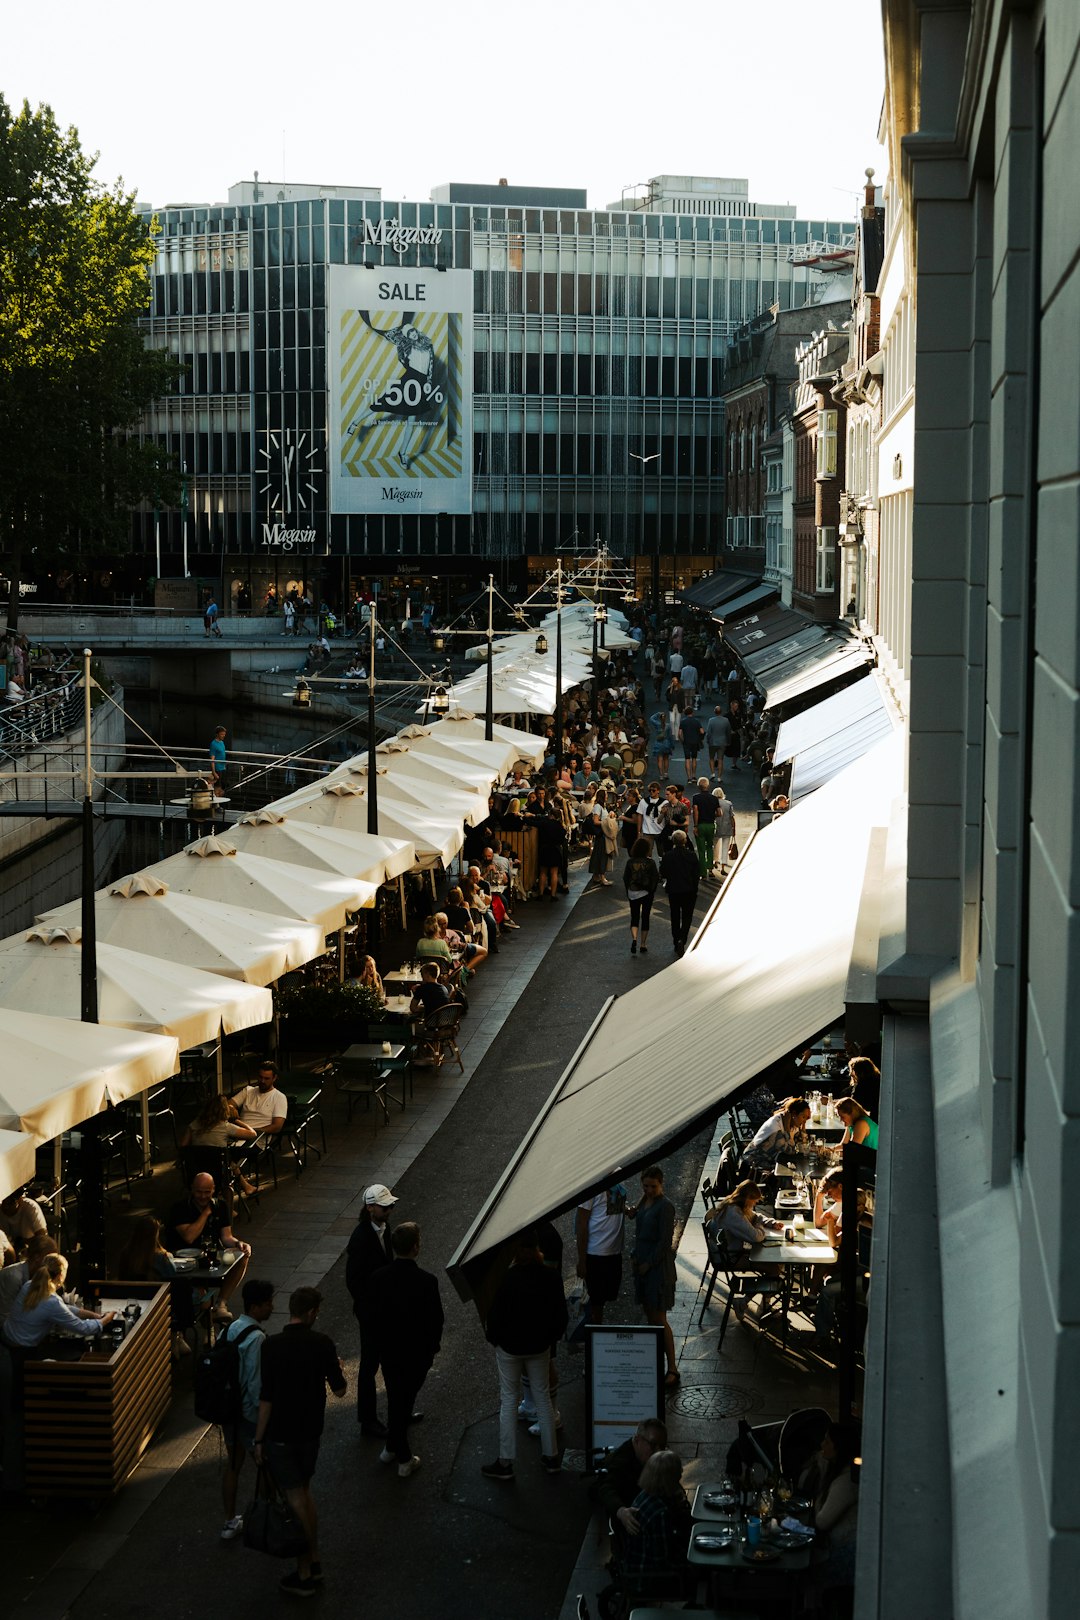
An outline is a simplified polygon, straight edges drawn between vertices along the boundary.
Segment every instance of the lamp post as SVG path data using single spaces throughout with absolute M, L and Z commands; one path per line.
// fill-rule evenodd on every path
M 598 633 L 602 635 L 602 628 L 607 619 L 607 610 L 603 603 L 598 603 L 594 610 L 592 633 L 592 674 L 593 678 L 592 697 L 592 722 L 594 730 L 599 730 L 599 693 L 600 689 L 598 647 Z
M 98 1023 L 98 997 L 96 943 L 96 911 L 93 806 L 93 781 L 91 728 L 92 708 L 91 650 L 83 650 L 84 725 L 84 792 L 82 813 L 81 966 L 81 1022 Z M 80 1132 L 80 1184 L 78 1204 L 82 1286 L 86 1290 L 91 1278 L 105 1276 L 107 1254 L 106 1243 L 104 1170 L 101 1139 L 101 1115 L 97 1113 L 83 1122 Z
M 493 574 L 489 574 L 488 591 L 487 656 L 485 692 L 485 741 L 489 742 L 493 740 L 493 603 L 494 586 Z
M 377 747 L 375 713 L 375 657 L 377 630 L 376 603 L 373 599 L 369 608 L 369 641 L 368 714 L 368 734 L 367 832 L 374 837 L 378 835 L 377 781 Z

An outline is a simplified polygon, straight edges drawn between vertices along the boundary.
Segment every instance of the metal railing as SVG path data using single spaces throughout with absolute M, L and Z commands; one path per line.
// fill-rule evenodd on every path
M 0 759 L 13 760 L 75 729 L 82 721 L 82 695 L 80 679 L 76 677 L 62 685 L 51 688 L 40 696 L 31 696 L 0 711 Z

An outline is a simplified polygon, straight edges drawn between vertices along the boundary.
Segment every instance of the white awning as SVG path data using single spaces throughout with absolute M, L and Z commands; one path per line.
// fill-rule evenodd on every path
M 0 1134 L 0 1200 L 5 1198 L 31 1181 L 35 1173 L 35 1161 L 36 1139 L 24 1132 L 1 1129 Z
M 120 1103 L 178 1072 L 178 1045 L 175 1038 L 0 1008 L 0 1040 L 4 1054 L 4 1071 L 0 1083 L 0 1130 L 23 1130 L 38 1142 L 49 1141 L 104 1110 L 108 1102 Z
M 781 764 L 826 741 L 847 727 L 885 710 L 885 703 L 878 677 L 871 674 L 868 679 L 858 681 L 780 724 L 774 755 L 775 763 Z
M 901 782 L 902 752 L 898 735 L 808 801 L 766 826 L 752 841 L 684 958 L 632 991 L 609 1001 L 449 1265 L 457 1286 L 467 1295 L 490 1254 L 533 1220 L 572 1209 L 578 1200 L 642 1166 L 719 1114 L 724 1100 L 746 1081 L 843 1016 L 847 981 L 873 826 L 887 824 Z
M 479 713 L 461 710 L 428 728 L 433 741 L 440 745 L 467 750 L 470 755 L 479 757 L 474 745 L 485 741 L 485 725 L 482 700 Z M 522 729 L 493 722 L 492 731 L 494 741 L 506 745 L 502 770 L 508 770 L 521 758 L 536 766 L 543 762 L 547 747 L 545 738 Z
M 805 799 L 865 755 L 893 731 L 896 724 L 891 707 L 886 702 L 877 686 L 878 705 L 867 707 L 858 718 L 850 719 L 810 746 L 802 749 L 794 756 L 791 773 L 790 794 L 792 802 Z M 830 699 L 814 709 L 829 707 L 836 699 Z M 870 681 L 856 682 L 856 687 L 875 684 Z

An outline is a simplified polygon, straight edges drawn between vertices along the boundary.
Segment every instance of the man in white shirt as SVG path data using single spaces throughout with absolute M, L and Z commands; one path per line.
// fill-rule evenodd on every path
M 625 1187 L 619 1182 L 604 1192 L 580 1204 L 576 1212 L 575 1228 L 577 1244 L 577 1275 L 586 1281 L 589 1300 L 589 1320 L 594 1324 L 602 1323 L 605 1303 L 616 1301 L 621 1286 L 625 1212 L 627 1197 Z
M 649 785 L 648 794 L 639 800 L 636 813 L 638 820 L 638 836 L 655 840 L 659 838 L 664 828 L 664 808 L 666 801 L 661 793 L 659 782 L 654 782 Z
M 0 1223 L 17 1254 L 36 1233 L 46 1231 L 47 1225 L 44 1214 L 39 1204 L 27 1195 L 25 1187 L 11 1194 L 0 1203 Z
M 287 1116 L 288 1100 L 284 1093 L 277 1089 L 277 1067 L 272 1061 L 264 1061 L 259 1067 L 257 1083 L 245 1087 L 232 1098 L 238 1109 L 241 1123 L 248 1125 L 262 1134 L 273 1136 L 282 1130 Z
M 669 656 L 668 661 L 668 670 L 671 675 L 681 674 L 684 666 L 684 662 L 683 655 L 678 650 L 673 650 Z

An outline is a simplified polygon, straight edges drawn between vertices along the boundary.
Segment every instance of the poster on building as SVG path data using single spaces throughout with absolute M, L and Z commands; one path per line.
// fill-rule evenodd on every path
M 418 270 L 392 267 L 331 266 L 328 281 L 328 343 L 330 372 L 331 508 L 337 514 L 406 513 L 468 513 L 471 509 L 472 276 L 469 271 Z

